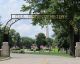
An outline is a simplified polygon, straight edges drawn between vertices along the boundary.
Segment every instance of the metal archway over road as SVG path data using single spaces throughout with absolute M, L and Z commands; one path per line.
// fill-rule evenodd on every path
M 3 33 L 3 45 L 2 48 L 3 50 L 2 50 L 3 51 L 2 54 L 3 56 L 8 56 L 9 57 L 10 56 L 10 49 L 9 49 L 9 45 L 8 44 L 9 43 L 9 31 L 11 26 L 19 20 L 21 19 L 33 19 L 35 17 L 37 19 L 37 16 L 39 18 L 39 17 L 43 19 L 50 20 L 53 19 L 53 20 L 71 20 L 71 18 L 68 18 L 66 14 L 11 14 L 11 17 L 10 20 L 6 24 L 4 28 L 4 33 Z M 38 19 L 39 20 L 39 19 Z M 7 28 L 8 27 L 8 28 Z M 6 47 L 5 47 L 6 46 Z
M 71 18 L 68 18 L 66 14 L 11 14 L 11 18 L 10 19 L 6 24 L 4 28 L 3 43 L 4 42 L 9 42 L 9 35 L 8 37 L 9 33 L 10 27 L 19 20 L 22 19 L 33 19 L 34 17 L 38 18 L 36 17 L 42 17 L 40 16 L 45 17 L 47 17 L 46 19 L 47 21 L 47 18 L 49 19 L 58 20 L 69 20 Z M 7 28 L 8 26 L 8 30 Z

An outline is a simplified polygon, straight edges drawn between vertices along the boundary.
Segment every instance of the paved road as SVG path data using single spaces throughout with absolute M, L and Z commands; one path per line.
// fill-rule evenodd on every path
M 12 58 L 8 60 L 2 61 L 0 61 L 0 64 L 80 64 L 80 58 L 71 58 L 58 56 L 54 56 L 44 55 L 39 55 L 25 54 L 11 54 L 11 56 Z

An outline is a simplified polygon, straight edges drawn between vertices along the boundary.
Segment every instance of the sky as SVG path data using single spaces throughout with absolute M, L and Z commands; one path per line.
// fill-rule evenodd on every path
M 23 14 L 24 13 L 25 14 L 29 12 L 20 12 L 21 8 L 22 5 L 26 3 L 25 2 L 24 0 L 0 0 L 0 15 L 1 17 L 0 22 L 4 24 L 4 26 L 9 19 L 10 19 L 10 15 L 13 14 Z M 46 28 L 44 28 L 46 27 L 42 28 L 38 25 L 34 26 L 31 24 L 33 22 L 29 19 L 25 19 L 27 20 L 20 20 L 14 24 L 11 28 L 17 30 L 15 31 L 19 32 L 22 37 L 30 37 L 35 38 L 35 34 L 36 35 L 41 32 L 45 34 L 46 34 Z M 49 26 L 49 37 L 50 37 L 54 34 L 52 30 L 51 26 Z M 28 4 L 27 3 L 27 5 L 28 5 Z

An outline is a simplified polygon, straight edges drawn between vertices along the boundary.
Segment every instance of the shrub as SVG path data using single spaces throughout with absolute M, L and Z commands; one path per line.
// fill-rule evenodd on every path
M 20 53 L 25 53 L 25 51 L 24 50 L 20 50 Z

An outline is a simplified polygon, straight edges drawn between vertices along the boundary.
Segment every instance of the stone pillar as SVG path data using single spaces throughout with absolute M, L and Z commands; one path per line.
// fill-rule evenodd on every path
M 5 57 L 9 57 L 9 47 L 8 42 L 3 42 L 1 54 L 1 56 Z
M 80 42 L 76 42 L 75 51 L 75 55 L 76 57 L 80 57 Z

